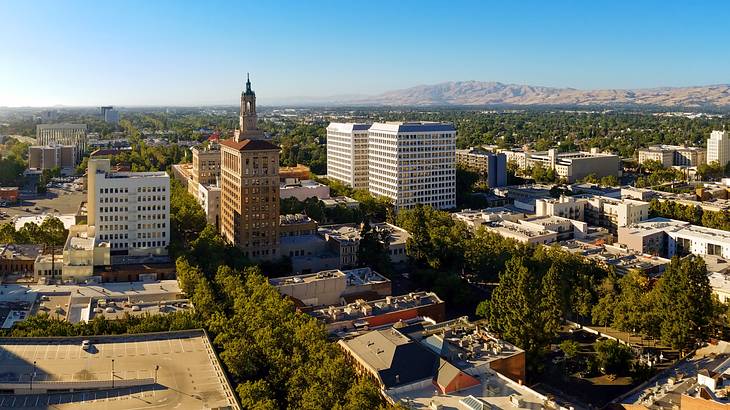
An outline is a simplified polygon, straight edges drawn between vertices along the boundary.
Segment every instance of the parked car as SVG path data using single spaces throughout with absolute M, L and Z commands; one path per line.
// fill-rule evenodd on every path
M 81 346 L 82 350 L 87 351 L 91 348 L 91 344 L 90 340 L 83 340 L 81 344 Z

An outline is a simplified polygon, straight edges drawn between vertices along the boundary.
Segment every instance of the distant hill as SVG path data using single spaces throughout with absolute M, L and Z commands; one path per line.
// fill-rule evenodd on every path
M 331 103 L 344 104 L 414 106 L 485 105 L 526 105 L 593 106 L 609 106 L 628 105 L 695 108 L 702 107 L 730 108 L 730 84 L 689 87 L 669 87 L 638 89 L 622 89 L 585 90 L 512 84 L 505 84 L 498 82 L 458 81 L 431 85 L 422 85 L 405 89 L 391 91 L 375 96 L 347 99 L 334 99 Z

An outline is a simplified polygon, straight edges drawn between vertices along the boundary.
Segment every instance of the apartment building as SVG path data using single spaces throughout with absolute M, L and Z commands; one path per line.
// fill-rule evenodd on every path
M 456 130 L 451 123 L 420 122 L 389 122 L 373 124 L 369 129 L 368 152 L 368 184 L 371 194 L 392 198 L 396 210 L 411 208 L 418 204 L 429 205 L 437 209 L 450 209 L 456 207 L 455 178 L 455 148 Z
M 707 142 L 707 163 L 718 162 L 721 166 L 725 166 L 730 160 L 730 136 L 727 131 L 720 131 L 716 130 L 711 132 L 711 134 Z
M 674 166 L 687 166 L 694 167 L 706 163 L 706 150 L 698 147 L 689 147 L 682 145 L 655 145 L 644 148 L 638 150 L 638 160 L 640 164 L 644 164 L 645 162 L 650 160 L 660 162 L 664 168 Z
M 52 169 L 58 167 L 62 173 L 67 174 L 72 172 L 77 163 L 76 147 L 71 145 L 61 145 L 54 144 L 43 146 L 30 146 L 28 149 L 28 168 L 31 170 L 43 171 L 41 170 Z
M 334 180 L 339 181 L 355 189 L 368 189 L 368 131 L 371 124 L 355 123 L 330 123 L 327 129 L 327 177 Z
M 87 143 L 87 124 L 77 124 L 61 123 L 59 124 L 38 124 L 36 127 L 36 143 L 41 146 L 54 144 L 63 145 L 70 145 L 76 147 L 76 158 L 81 158 L 86 151 Z
M 556 173 L 559 177 L 564 179 L 569 183 L 582 179 L 589 175 L 594 175 L 599 178 L 607 176 L 620 176 L 621 166 L 620 159 L 617 155 L 601 153 L 595 147 L 589 152 L 579 152 L 559 153 L 554 148 L 545 152 L 532 152 L 528 153 L 527 163 L 528 167 L 540 164 L 547 169 L 554 169 Z

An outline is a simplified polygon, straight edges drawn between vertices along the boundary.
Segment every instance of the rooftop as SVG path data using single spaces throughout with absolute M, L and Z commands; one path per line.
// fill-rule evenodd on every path
M 361 226 L 357 224 L 341 224 L 339 225 L 330 225 L 320 226 L 318 229 L 319 234 L 333 239 L 337 241 L 359 241 L 360 239 Z M 379 230 L 386 230 L 390 231 L 389 244 L 393 245 L 405 243 L 410 236 L 408 232 L 401 228 L 384 222 L 371 224 L 372 229 Z
M 376 316 L 391 312 L 411 309 L 423 306 L 439 304 L 444 302 L 434 293 L 421 291 L 399 296 L 389 296 L 383 299 L 367 302 L 361 300 L 342 306 L 331 306 L 327 308 L 316 310 L 310 313 L 314 317 L 321 320 L 326 323 L 334 323 L 342 321 L 355 320 Z
M 296 275 L 269 279 L 270 284 L 275 287 L 285 285 L 310 283 L 318 281 L 327 280 L 340 277 L 346 277 L 345 273 L 339 270 L 328 270 L 309 274 Z
M 278 151 L 281 149 L 279 147 L 267 141 L 263 140 L 256 140 L 246 139 L 241 141 L 237 141 L 230 139 L 221 142 L 220 145 L 231 148 L 238 151 L 261 150 L 274 150 Z
M 35 260 L 38 255 L 42 253 L 43 245 L 28 245 L 6 244 L 0 244 L 0 258 L 7 259 L 18 260 L 22 259 L 29 260 Z
M 370 128 L 370 131 L 381 132 L 413 133 L 428 132 L 455 132 L 456 130 L 452 123 L 428 122 L 391 122 L 379 123 L 375 122 Z
M 38 408 L 37 403 L 57 409 L 102 408 L 110 410 L 153 407 L 159 409 L 194 408 L 221 408 L 240 409 L 231 386 L 222 370 L 207 335 L 201 330 L 113 336 L 34 338 L 0 338 L 0 366 L 3 370 L 2 381 L 8 387 L 26 388 L 31 372 L 36 372 L 33 380 L 34 394 L 16 394 L 5 397 L 12 398 L 13 407 Z M 80 346 L 83 339 L 90 339 L 92 344 L 89 350 L 82 350 Z M 88 391 L 68 392 L 69 388 L 83 389 Z M 112 388 L 112 375 L 117 385 Z
M 280 215 L 280 225 L 289 225 L 306 224 L 317 223 L 308 216 L 304 214 L 287 214 L 285 215 Z

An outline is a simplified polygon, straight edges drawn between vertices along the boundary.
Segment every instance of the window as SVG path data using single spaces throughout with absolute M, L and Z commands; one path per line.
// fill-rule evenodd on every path
M 708 243 L 707 246 L 707 252 L 705 252 L 709 255 L 713 255 L 722 256 L 722 246 L 720 245 L 712 244 Z

